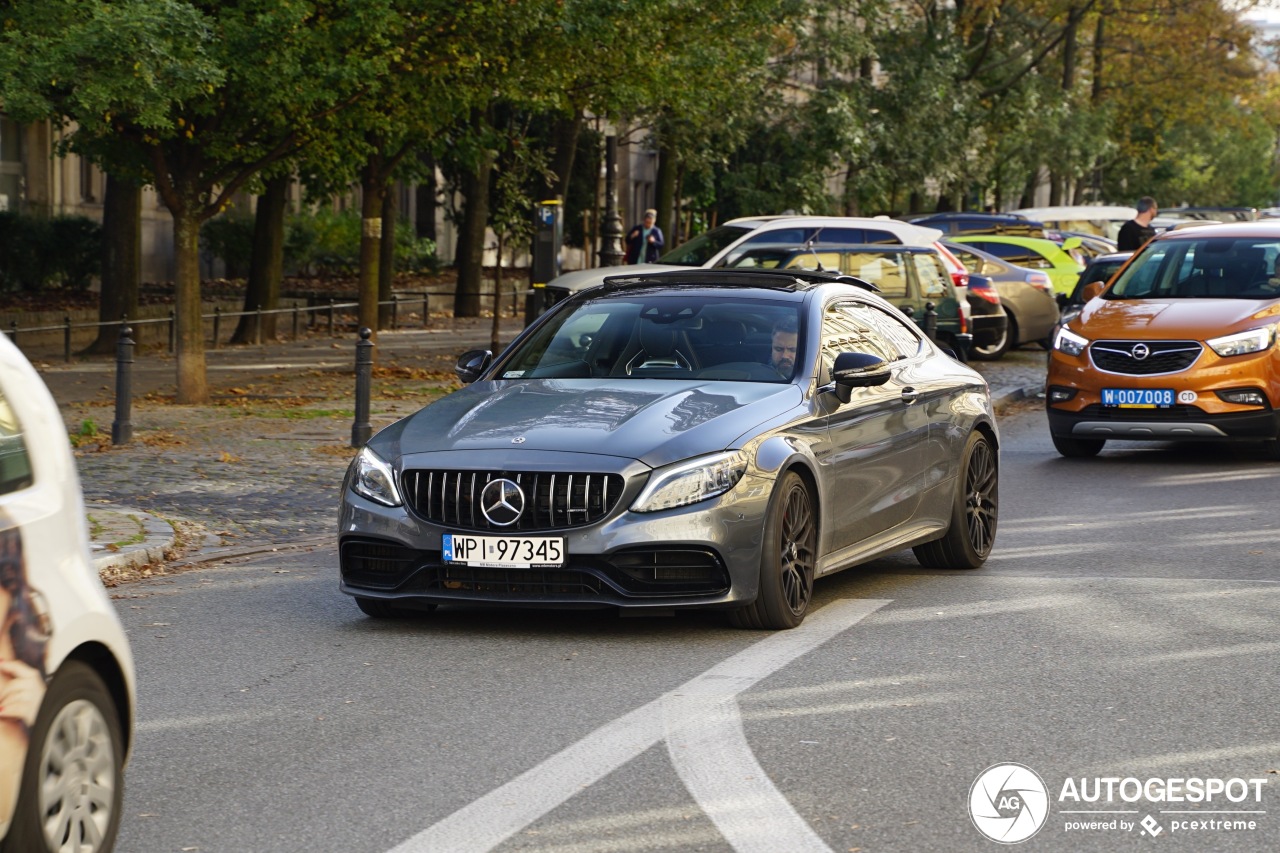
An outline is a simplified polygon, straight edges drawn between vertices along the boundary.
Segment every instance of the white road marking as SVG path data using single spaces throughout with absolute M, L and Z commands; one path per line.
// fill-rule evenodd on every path
M 770 780 L 752 752 L 744 732 L 733 682 L 720 684 L 700 682 L 701 693 L 674 692 L 663 697 L 663 714 L 668 752 L 684 786 L 737 853 L 830 853 L 830 847 L 815 833 Z
M 841 599 L 810 614 L 799 628 L 775 633 L 726 660 L 669 693 L 605 725 L 575 743 L 394 848 L 390 853 L 427 853 L 446 850 L 452 853 L 482 853 L 491 849 L 656 744 L 666 735 L 664 709 L 669 699 L 681 709 L 684 697 L 713 697 L 719 701 L 733 697 L 887 605 L 889 600 Z M 699 723 L 694 712 L 688 709 L 679 713 L 681 731 L 709 730 L 723 740 L 726 719 L 720 711 L 715 721 Z M 736 747 L 734 768 L 720 767 L 740 776 L 756 772 L 773 789 L 744 742 Z M 752 793 L 765 797 L 751 806 L 771 809 L 770 814 L 779 813 L 781 793 L 760 788 Z M 800 848 L 792 837 L 783 846 L 749 846 L 741 850 L 828 850 L 825 846 Z M 714 820 L 730 806 L 718 799 L 712 803 L 698 802 Z M 731 828 L 735 837 L 726 836 L 735 847 L 749 831 L 749 827 L 737 821 Z M 797 815 L 791 823 L 799 822 L 809 836 L 816 837 Z M 698 799 L 699 790 L 689 790 Z M 740 718 L 736 727 L 741 738 Z

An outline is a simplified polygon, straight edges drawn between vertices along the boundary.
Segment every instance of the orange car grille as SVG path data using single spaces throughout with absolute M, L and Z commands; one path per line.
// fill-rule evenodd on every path
M 1097 368 L 1108 372 L 1129 375 L 1151 375 L 1177 372 L 1189 368 L 1197 359 L 1202 351 L 1201 343 L 1194 341 L 1155 341 L 1114 340 L 1094 342 L 1090 348 L 1090 357 Z

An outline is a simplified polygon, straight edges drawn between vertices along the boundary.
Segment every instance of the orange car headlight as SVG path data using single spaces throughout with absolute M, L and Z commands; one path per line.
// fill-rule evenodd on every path
M 1064 325 L 1059 330 L 1055 338 L 1053 347 L 1067 355 L 1076 356 L 1080 355 L 1089 344 L 1089 340 L 1073 332 Z
M 1260 352 L 1269 348 L 1275 342 L 1275 328 L 1271 326 L 1261 328 L 1207 340 L 1206 342 L 1220 357 L 1226 357 Z

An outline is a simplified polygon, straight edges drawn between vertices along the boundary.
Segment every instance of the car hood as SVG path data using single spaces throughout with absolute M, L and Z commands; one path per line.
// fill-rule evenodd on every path
M 460 390 L 379 432 L 368 444 L 377 454 L 391 461 L 402 455 L 450 451 L 540 451 L 597 454 L 638 460 L 653 467 L 729 448 L 740 436 L 802 404 L 802 391 L 793 384 L 654 380 L 561 380 L 481 381 Z
M 1182 338 L 1200 340 L 1247 329 L 1256 322 L 1274 322 L 1280 318 L 1280 300 L 1219 299 L 1189 298 L 1157 300 L 1151 299 L 1128 300 L 1095 298 L 1086 305 L 1072 325 L 1092 339 L 1155 338 Z

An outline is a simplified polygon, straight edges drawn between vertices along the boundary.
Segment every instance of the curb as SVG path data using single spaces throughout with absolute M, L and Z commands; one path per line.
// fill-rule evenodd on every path
M 165 552 L 173 547 L 176 536 L 173 526 L 163 519 L 143 510 L 109 505 L 91 505 L 86 508 L 86 515 L 92 515 L 98 518 L 100 523 L 141 527 L 142 541 L 120 546 L 116 551 L 108 551 L 106 544 L 94 541 L 91 546 L 93 567 L 98 571 L 137 566 L 165 561 Z

